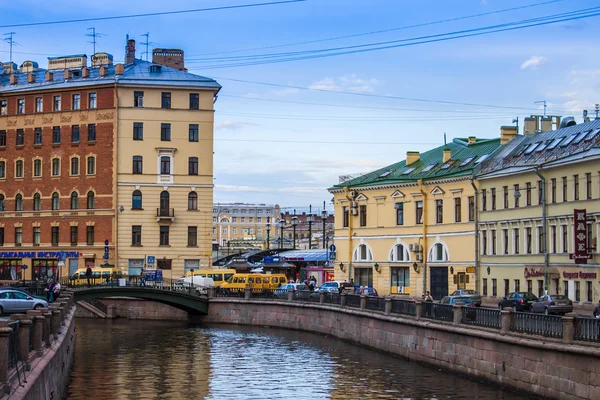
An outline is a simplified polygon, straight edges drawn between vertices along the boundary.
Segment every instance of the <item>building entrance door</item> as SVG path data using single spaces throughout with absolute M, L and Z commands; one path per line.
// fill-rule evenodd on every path
M 448 267 L 432 267 L 429 269 L 430 273 L 430 293 L 434 300 L 439 300 L 444 297 L 448 295 Z

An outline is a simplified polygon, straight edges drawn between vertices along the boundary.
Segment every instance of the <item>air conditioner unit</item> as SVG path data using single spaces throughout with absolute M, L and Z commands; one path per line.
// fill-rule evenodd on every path
M 422 252 L 423 250 L 423 246 L 419 244 L 415 244 L 415 252 Z
M 357 208 L 358 207 L 358 203 L 356 201 L 352 201 L 351 203 L 351 207 L 353 208 Z
M 351 198 L 355 198 L 357 194 L 355 190 L 351 190 L 350 189 L 349 194 Z
M 354 208 L 350 210 L 350 214 L 355 216 L 358 215 L 358 210 Z
M 409 246 L 409 250 L 412 252 L 416 251 L 415 250 L 415 244 L 410 244 Z
M 416 260 L 418 261 L 422 261 L 423 259 L 423 255 L 421 253 L 417 253 L 416 256 Z

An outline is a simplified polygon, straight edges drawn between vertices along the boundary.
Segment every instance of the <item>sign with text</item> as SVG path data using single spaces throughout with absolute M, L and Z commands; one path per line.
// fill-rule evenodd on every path
M 592 254 L 588 254 L 587 243 L 587 220 L 586 209 L 574 209 L 574 242 L 575 244 L 574 253 L 569 254 L 569 258 L 580 264 L 587 264 L 587 260 L 592 258 Z

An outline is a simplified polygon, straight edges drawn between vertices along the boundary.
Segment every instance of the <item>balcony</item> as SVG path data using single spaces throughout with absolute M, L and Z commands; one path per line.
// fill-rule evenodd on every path
M 174 208 L 157 208 L 156 218 L 158 222 L 166 222 L 171 223 L 175 218 L 174 212 Z

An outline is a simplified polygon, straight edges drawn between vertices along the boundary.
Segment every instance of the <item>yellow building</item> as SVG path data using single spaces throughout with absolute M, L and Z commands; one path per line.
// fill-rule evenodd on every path
M 517 136 L 500 149 L 477 168 L 476 175 L 480 185 L 480 210 L 479 219 L 481 266 L 481 290 L 483 295 L 502 297 L 513 291 L 529 291 L 540 297 L 547 290 L 552 294 L 565 294 L 572 300 L 581 304 L 597 302 L 600 297 L 598 241 L 600 216 L 600 119 L 576 125 L 573 118 L 555 121 L 562 128 L 552 131 L 552 118 L 542 119 L 541 131 L 537 130 L 539 124 L 535 118 L 527 118 L 524 136 Z M 574 219 L 574 210 L 587 210 L 587 218 L 578 223 Z M 577 262 L 569 257 L 579 251 L 581 255 Z M 515 136 L 517 131 L 512 127 L 502 129 L 511 130 Z
M 167 63 L 175 68 L 140 60 L 130 57 L 118 82 L 117 156 L 118 242 L 118 266 L 128 269 L 130 274 L 138 274 L 141 267 L 162 269 L 164 277 L 179 277 L 191 268 L 210 267 L 212 250 L 213 168 L 213 145 L 214 101 L 221 86 L 213 80 L 183 71 L 183 54 L 180 61 Z
M 470 138 L 456 139 L 449 143 L 421 154 L 408 151 L 406 160 L 339 184 L 329 189 L 334 196 L 335 216 L 335 242 L 337 249 L 335 280 L 353 280 L 356 285 L 374 286 L 381 295 L 398 294 L 420 296 L 429 290 L 436 300 L 459 288 L 475 288 L 476 279 L 475 256 L 475 187 L 472 181 L 473 168 L 498 148 L 501 139 Z
M 217 243 L 222 249 L 228 247 L 228 243 L 235 242 L 249 241 L 255 243 L 260 247 L 266 246 L 267 234 L 267 224 L 270 224 L 270 241 L 275 240 L 277 226 L 280 216 L 280 207 L 277 205 L 259 204 L 237 203 L 219 203 L 213 205 L 212 216 L 212 233 L 213 243 Z

